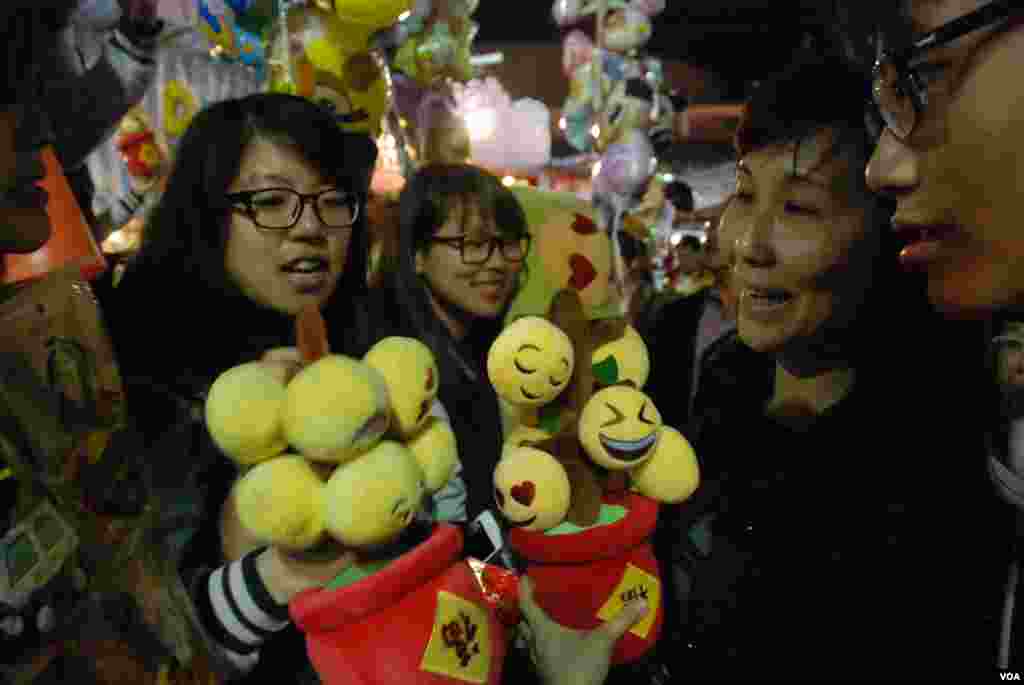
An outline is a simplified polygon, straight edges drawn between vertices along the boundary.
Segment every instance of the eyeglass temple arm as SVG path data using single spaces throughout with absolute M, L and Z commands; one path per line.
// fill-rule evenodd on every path
M 914 52 L 934 45 L 947 43 L 969 32 L 987 25 L 1004 16 L 1008 16 L 1015 7 L 1020 7 L 1020 0 L 995 0 L 986 5 L 958 18 L 919 38 L 904 52 L 904 56 L 908 57 Z

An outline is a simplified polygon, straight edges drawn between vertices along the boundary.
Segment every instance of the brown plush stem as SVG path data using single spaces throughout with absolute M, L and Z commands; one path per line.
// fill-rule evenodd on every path
M 296 344 L 305 362 L 312 363 L 329 354 L 329 348 L 327 336 L 326 325 L 318 306 L 314 305 L 308 305 L 301 310 L 295 320 L 296 332 Z

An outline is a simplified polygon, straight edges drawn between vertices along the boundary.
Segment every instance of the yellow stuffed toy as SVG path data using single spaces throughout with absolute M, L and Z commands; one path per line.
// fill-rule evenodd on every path
M 269 89 L 274 92 L 287 92 L 311 99 L 333 111 L 341 128 L 355 132 L 379 136 L 382 121 L 387 105 L 387 84 L 380 68 L 371 53 L 370 40 L 374 31 L 372 27 L 346 20 L 336 14 L 314 6 L 299 6 L 289 10 L 286 35 L 279 31 L 272 35 L 270 53 L 277 56 L 271 71 Z
M 395 540 L 421 510 L 425 494 L 441 489 L 452 476 L 458 458 L 454 435 L 445 421 L 433 420 L 424 409 L 432 404 L 437 391 L 437 370 L 431 353 L 419 340 L 395 337 L 382 340 L 360 360 L 328 353 L 323 343 L 318 358 L 288 380 L 289 370 L 272 362 L 247 363 L 224 372 L 212 386 L 205 405 L 208 428 L 216 444 L 228 457 L 248 468 L 235 486 L 238 516 L 242 527 L 261 540 L 292 550 L 310 550 L 329 537 L 346 546 L 358 548 L 380 545 Z M 301 319 L 320 313 L 299 315 L 299 346 L 303 347 Z

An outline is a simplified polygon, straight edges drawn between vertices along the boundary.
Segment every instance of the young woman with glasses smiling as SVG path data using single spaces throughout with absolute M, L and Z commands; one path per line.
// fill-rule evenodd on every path
M 389 282 L 407 334 L 427 342 L 437 358 L 441 380 L 439 398 L 448 412 L 462 455 L 462 475 L 467 487 L 465 509 L 468 521 L 493 505 L 492 473 L 500 455 L 503 437 L 499 402 L 487 379 L 485 362 L 487 351 L 503 325 L 504 315 L 518 287 L 530 243 L 524 212 L 513 194 L 490 174 L 474 166 L 434 164 L 420 169 L 408 182 L 400 198 L 397 266 Z

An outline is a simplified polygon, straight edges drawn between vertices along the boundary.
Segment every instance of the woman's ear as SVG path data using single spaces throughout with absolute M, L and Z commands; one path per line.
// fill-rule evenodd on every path
M 414 260 L 415 266 L 415 270 L 418 275 L 422 275 L 425 269 L 425 255 L 423 251 L 417 250 L 415 254 Z

